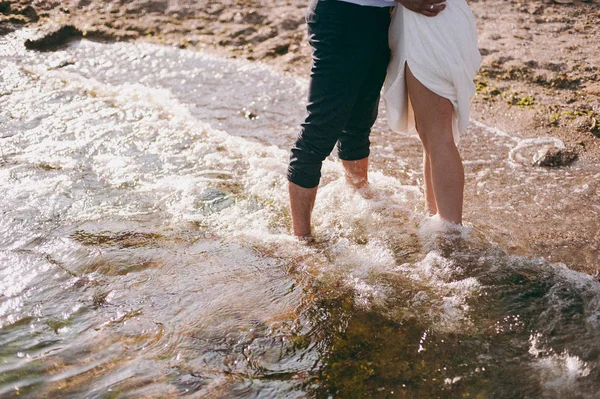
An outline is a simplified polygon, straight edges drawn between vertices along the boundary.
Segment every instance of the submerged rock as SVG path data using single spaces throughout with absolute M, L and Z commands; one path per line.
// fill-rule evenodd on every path
M 9 17 L 8 20 L 14 23 L 20 23 L 37 22 L 40 18 L 37 11 L 33 6 L 29 5 L 24 6 L 17 4 L 13 4 L 9 1 L 0 1 L 0 13 Z
M 32 50 L 53 50 L 65 44 L 74 38 L 78 38 L 83 36 L 82 32 L 73 26 L 71 25 L 67 25 L 48 32 L 38 39 L 30 40 L 25 41 L 25 48 Z
M 0 24 L 0 36 L 5 35 L 9 33 L 11 33 L 15 31 L 15 29 L 14 27 L 10 25 L 6 25 Z
M 26 17 L 32 22 L 36 22 L 40 19 L 37 12 L 32 6 L 28 6 L 24 8 L 18 13 Z
M 533 166 L 546 167 L 560 167 L 567 166 L 574 162 L 578 158 L 578 154 L 574 151 L 565 148 L 561 149 L 555 147 L 547 146 L 539 151 L 534 157 L 533 162 Z
M 11 3 L 8 1 L 0 1 L 0 13 L 6 14 L 10 12 L 11 8 Z
M 180 376 L 176 378 L 175 383 L 186 392 L 192 391 L 193 392 L 197 391 L 206 384 L 205 379 L 199 375 L 192 373 L 188 373 L 190 374 L 185 374 Z

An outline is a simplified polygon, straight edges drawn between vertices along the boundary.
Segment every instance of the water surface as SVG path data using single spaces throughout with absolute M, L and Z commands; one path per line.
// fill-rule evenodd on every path
M 528 166 L 533 153 L 554 139 L 525 140 L 474 122 L 460 144 L 467 171 L 467 229 L 452 244 L 435 237 L 438 221 L 425 218 L 421 201 L 419 141 L 387 132 L 384 113 L 373 134 L 373 167 L 369 192 L 355 192 L 345 185 L 339 161 L 327 160 L 314 214 L 317 245 L 302 245 L 290 237 L 285 173 L 289 147 L 302 120 L 306 81 L 260 65 L 147 44 L 77 42 L 53 53 L 26 52 L 22 44 L 29 32 L 25 30 L 0 38 L 0 326 L 0 396 L 5 397 L 336 397 L 495 397 L 593 398 L 600 387 L 600 282 L 588 272 L 598 266 L 598 168 L 582 162 L 566 169 L 548 170 Z M 579 233 L 563 247 L 540 248 L 538 236 L 555 231 L 555 223 Z

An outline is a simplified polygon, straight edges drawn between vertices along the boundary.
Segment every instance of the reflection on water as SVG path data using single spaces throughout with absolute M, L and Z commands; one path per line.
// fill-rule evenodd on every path
M 462 143 L 468 176 L 468 219 L 474 225 L 449 242 L 434 234 L 439 222 L 426 219 L 421 210 L 419 143 L 413 138 L 392 137 L 379 122 L 374 139 L 374 165 L 369 192 L 355 192 L 345 185 L 340 164 L 327 160 L 315 214 L 316 245 L 302 245 L 290 237 L 285 175 L 289 144 L 294 139 L 302 111 L 305 81 L 276 73 L 266 67 L 157 46 L 79 42 L 55 53 L 26 53 L 21 44 L 29 32 L 23 31 L 1 38 L 0 127 L 0 396 L 5 397 L 262 397 L 565 397 L 592 398 L 600 386 L 600 284 L 594 277 L 548 261 L 556 252 L 517 257 L 516 253 L 536 254 L 535 236 L 548 213 L 568 214 L 573 198 L 590 204 L 573 223 L 596 238 L 598 172 L 590 165 L 551 171 L 530 168 L 522 162 L 532 145 L 482 125 L 473 125 Z M 557 257 L 572 260 L 571 268 L 587 269 L 596 266 L 596 248 L 563 250 Z

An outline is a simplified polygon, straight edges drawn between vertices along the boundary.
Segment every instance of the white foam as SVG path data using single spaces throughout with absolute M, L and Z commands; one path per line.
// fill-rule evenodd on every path
M 533 334 L 530 338 L 530 344 L 529 353 L 534 357 L 533 366 L 540 375 L 543 385 L 547 390 L 568 393 L 578 379 L 586 377 L 590 375 L 591 369 L 589 365 L 578 357 L 570 354 L 566 350 L 558 354 L 554 353 L 551 348 L 545 349 L 540 342 L 541 334 Z
M 462 279 L 456 279 L 456 273 L 461 270 L 452 260 L 443 257 L 436 251 L 430 251 L 423 260 L 412 264 L 406 263 L 394 269 L 404 277 L 412 280 L 417 284 L 428 291 L 417 294 L 413 299 L 420 309 L 427 309 L 426 318 L 433 324 L 432 328 L 441 331 L 449 332 L 468 331 L 473 325 L 469 315 L 469 307 L 467 300 L 478 293 L 481 287 L 476 278 L 470 277 Z
M 503 137 L 508 138 L 515 141 L 519 141 L 520 139 L 497 127 L 487 125 L 479 121 L 474 119 L 470 119 L 470 123 L 487 131 L 495 135 Z
M 510 150 L 508 155 L 509 161 L 512 166 L 519 166 L 525 164 L 531 164 L 539 156 L 539 152 L 550 146 L 552 146 L 558 149 L 562 149 L 566 148 L 564 142 L 558 138 L 550 137 L 538 137 L 536 138 L 532 138 L 520 139 L 517 144 Z M 525 150 L 529 150 L 535 153 L 526 156 L 521 153 Z
M 439 237 L 443 237 L 445 236 L 457 239 L 468 239 L 472 231 L 472 228 L 468 226 L 459 225 L 444 219 L 438 214 L 432 216 L 426 217 L 422 220 L 419 226 L 419 236 L 424 241 L 430 241 Z

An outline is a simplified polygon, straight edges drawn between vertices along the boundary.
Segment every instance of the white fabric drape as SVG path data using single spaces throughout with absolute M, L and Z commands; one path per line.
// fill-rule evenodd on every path
M 392 56 L 382 94 L 386 105 L 389 126 L 394 131 L 402 133 L 415 133 L 414 116 L 407 93 L 405 77 L 405 65 L 408 64 L 415 77 L 427 88 L 440 96 L 449 99 L 454 106 L 453 129 L 454 139 L 457 144 L 461 134 L 468 127 L 470 101 L 475 92 L 473 80 L 481 63 L 481 57 L 478 49 L 476 24 L 473 14 L 465 0 L 446 0 L 447 7 L 435 17 L 429 17 L 410 11 L 399 4 L 394 12 L 389 35 Z

